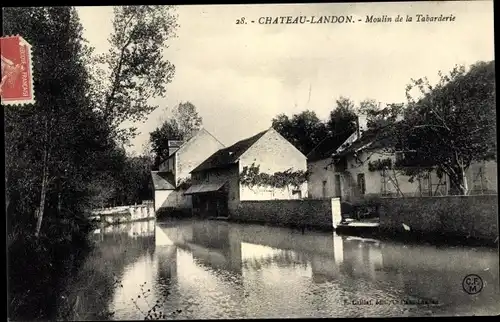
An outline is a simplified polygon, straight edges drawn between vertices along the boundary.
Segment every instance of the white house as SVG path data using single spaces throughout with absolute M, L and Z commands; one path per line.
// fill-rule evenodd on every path
M 185 193 L 193 196 L 193 211 L 222 216 L 229 214 L 232 210 L 236 209 L 240 201 L 253 200 L 300 199 L 307 196 L 307 182 L 303 182 L 299 187 L 292 187 L 278 188 L 270 186 L 247 186 L 241 183 L 240 176 L 245 167 L 258 166 L 261 173 L 272 175 L 278 172 L 283 172 L 288 170 L 292 172 L 307 171 L 307 162 L 305 156 L 275 130 L 272 128 L 240 141 L 227 148 L 221 149 L 216 152 L 192 171 L 192 185 Z
M 155 212 L 161 209 L 170 210 L 190 210 L 192 205 L 190 196 L 183 194 L 189 185 L 191 171 L 209 156 L 225 146 L 205 129 L 201 129 L 191 138 L 187 141 L 183 143 L 179 141 L 169 141 L 169 156 L 159 165 L 159 171 L 152 171 L 152 178 L 154 189 Z
M 430 171 L 410 183 L 410 177 L 403 175 L 401 171 L 394 169 L 383 169 L 377 165 L 386 162 L 393 164 L 399 159 L 404 157 L 403 153 L 388 154 L 379 147 L 372 146 L 376 134 L 373 130 L 367 129 L 365 118 L 358 118 L 358 128 L 340 147 L 328 146 L 330 140 L 326 139 L 308 155 L 309 185 L 309 197 L 316 198 L 340 197 L 344 199 L 354 199 L 366 195 L 393 196 L 432 196 L 447 195 L 450 188 L 450 182 L 446 176 L 439 177 L 435 171 Z M 467 171 L 467 179 L 471 194 L 486 193 L 496 193 L 496 168 L 496 162 L 473 163 Z

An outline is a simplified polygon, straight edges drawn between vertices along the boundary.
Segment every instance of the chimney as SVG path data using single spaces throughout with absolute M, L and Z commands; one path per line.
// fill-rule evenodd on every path
M 176 152 L 180 147 L 182 145 L 183 141 L 177 140 L 169 140 L 168 143 L 168 150 L 169 156 Z
M 356 120 L 356 125 L 357 137 L 360 138 L 360 137 L 367 129 L 367 116 L 362 114 L 358 115 L 358 116 Z

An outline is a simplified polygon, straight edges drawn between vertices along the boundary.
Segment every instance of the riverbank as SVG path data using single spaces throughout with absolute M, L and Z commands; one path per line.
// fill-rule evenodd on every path
M 401 232 L 382 230 L 378 227 L 360 226 L 340 226 L 335 230 L 338 235 L 345 236 L 353 236 L 365 238 L 375 238 L 384 241 L 394 241 L 412 244 L 417 244 L 422 243 L 431 244 L 437 246 L 451 246 L 478 247 L 499 248 L 498 239 L 479 238 L 470 236 L 465 236 L 449 234 L 428 233 L 407 231 Z
M 330 232 L 335 231 L 338 235 L 372 238 L 383 240 L 391 240 L 415 244 L 416 243 L 428 243 L 436 245 L 463 246 L 483 246 L 493 248 L 498 247 L 498 239 L 488 238 L 481 238 L 470 236 L 465 236 L 457 234 L 443 233 L 427 233 L 419 231 L 393 231 L 386 229 L 381 229 L 380 225 L 376 225 L 372 223 L 366 225 L 353 223 L 346 225 L 339 225 L 334 229 L 333 227 L 319 224 L 314 225 L 288 224 L 280 224 L 269 221 L 257 220 L 239 220 L 235 218 L 227 217 L 212 217 L 207 220 L 220 221 L 225 221 L 229 223 L 244 224 L 255 224 L 273 227 L 289 228 L 306 233 L 307 231 Z
M 87 254 L 92 250 L 92 244 L 89 238 L 90 228 L 81 234 L 74 234 L 70 236 L 57 239 L 47 234 L 41 234 L 38 238 L 31 235 L 20 235 L 12 241 L 7 251 L 8 263 L 8 290 L 9 294 L 8 309 L 9 320 L 54 320 L 56 313 L 55 308 L 61 290 L 64 286 L 64 279 L 80 267 Z

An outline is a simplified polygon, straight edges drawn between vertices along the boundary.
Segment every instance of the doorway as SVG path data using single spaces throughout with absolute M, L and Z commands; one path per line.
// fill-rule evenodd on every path
M 361 173 L 357 174 L 357 180 L 358 190 L 361 195 L 364 195 L 366 191 L 365 179 L 365 175 L 364 173 Z
M 335 197 L 341 197 L 341 178 L 339 174 L 336 174 L 335 177 Z

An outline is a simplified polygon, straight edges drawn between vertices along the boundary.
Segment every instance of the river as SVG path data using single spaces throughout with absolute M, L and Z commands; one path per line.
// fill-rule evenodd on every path
M 68 280 L 59 302 L 60 318 L 73 320 L 106 319 L 144 319 L 149 310 L 153 318 L 180 319 L 335 317 L 382 317 L 485 315 L 499 314 L 499 265 L 498 250 L 487 248 L 473 248 L 407 244 L 351 237 L 338 236 L 334 233 L 324 233 L 255 225 L 196 220 L 157 222 L 153 220 L 109 227 L 94 234 L 96 248 Z M 472 295 L 465 292 L 462 283 L 467 274 L 476 274 L 481 277 L 484 286 L 481 292 Z

